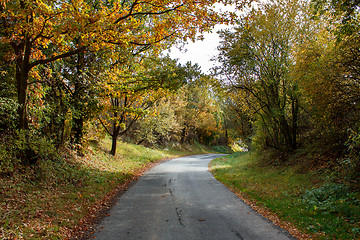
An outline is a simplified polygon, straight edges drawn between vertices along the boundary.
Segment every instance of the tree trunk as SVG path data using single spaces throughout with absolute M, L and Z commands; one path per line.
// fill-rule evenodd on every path
M 72 126 L 73 142 L 77 144 L 81 144 L 83 137 L 84 115 L 83 117 L 84 109 L 82 99 L 83 95 L 85 94 L 83 85 L 82 84 L 81 79 L 81 75 L 84 68 L 84 53 L 80 52 L 77 57 L 77 72 L 75 76 L 74 90 L 73 97 L 74 102 L 75 114 L 73 117 L 73 123 L 74 125 Z
M 298 126 L 297 125 L 298 119 L 298 115 L 299 107 L 296 99 L 293 99 L 292 102 L 292 137 L 293 139 L 292 144 L 293 144 L 292 148 L 295 149 L 297 148 L 297 130 Z
M 186 123 L 183 127 L 181 135 L 181 144 L 184 144 L 186 140 L 187 136 L 187 128 L 188 128 Z
M 27 91 L 28 79 L 29 73 L 31 68 L 29 62 L 30 62 L 31 48 L 31 44 L 30 39 L 26 37 L 24 41 L 18 44 L 12 43 L 11 44 L 15 52 L 16 56 L 16 79 L 18 99 L 18 105 L 19 103 L 18 112 L 18 129 L 27 129 L 28 127 L 27 110 L 26 112 L 27 106 Z
M 117 134 L 113 134 L 112 139 L 112 144 L 110 152 L 111 155 L 115 156 L 116 152 L 117 144 L 117 140 L 118 136 Z
M 229 144 L 229 138 L 228 131 L 226 128 L 225 133 L 225 143 L 227 147 Z
M 27 110 L 27 102 L 26 98 L 27 92 L 27 87 L 28 75 L 29 71 L 24 67 L 21 67 L 17 66 L 16 71 L 17 88 L 18 98 L 18 105 L 19 103 L 18 111 L 18 128 L 21 129 L 28 129 L 27 113 L 26 108 Z
M 77 144 L 81 144 L 81 143 L 83 136 L 83 130 L 84 120 L 82 116 L 81 115 L 78 117 L 73 117 L 73 121 L 72 132 L 73 137 L 72 142 Z
M 286 119 L 285 115 L 282 114 L 280 117 L 280 128 L 285 141 L 285 145 L 287 149 L 285 150 L 293 150 L 293 142 L 292 133 L 289 124 Z
M 110 152 L 111 155 L 115 156 L 116 153 L 117 143 L 118 136 L 120 135 L 120 127 L 115 125 L 117 124 L 114 121 L 113 126 L 113 132 L 111 136 L 112 136 L 112 146 Z

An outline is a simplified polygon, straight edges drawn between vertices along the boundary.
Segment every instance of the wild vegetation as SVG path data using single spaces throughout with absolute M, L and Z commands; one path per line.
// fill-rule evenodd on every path
M 207 81 L 208 77 L 201 73 L 199 67 L 190 63 L 183 65 L 161 53 L 170 46 L 188 40 L 200 38 L 197 34 L 210 30 L 215 24 L 230 21 L 226 15 L 215 11 L 211 6 L 217 1 L 204 1 L 190 2 L 176 1 L 34 1 L 30 0 L 12 1 L 0 1 L 0 173 L 0 239 L 64 239 L 73 237 L 87 227 L 85 223 L 95 218 L 102 207 L 125 184 L 138 176 L 152 163 L 166 158 L 202 152 L 201 147 L 185 147 L 189 144 L 206 143 L 216 143 L 222 133 L 220 115 L 215 116 L 220 111 L 213 99 Z M 156 150 L 155 147 L 161 147 L 166 150 Z
M 55 158 L 38 160 L 36 166 L 23 166 L 12 173 L 11 177 L 1 175 L 0 196 L 0 239 L 76 239 L 91 233 L 94 222 L 111 207 L 118 194 L 126 190 L 129 183 L 139 177 L 146 170 L 162 160 L 190 154 L 201 154 L 210 150 L 197 146 L 184 145 L 180 148 L 166 149 L 152 149 L 128 143 L 119 143 L 118 155 L 114 156 L 108 153 L 111 147 L 111 138 L 106 138 L 101 143 L 93 142 L 82 148 L 80 157 L 78 150 L 64 149 Z
M 219 49 L 220 53 L 217 58 L 220 64 L 216 70 L 220 91 L 225 91 L 223 104 L 229 116 L 225 123 L 231 127 L 230 136 L 239 136 L 243 143 L 247 144 L 250 154 L 235 155 L 227 159 L 213 161 L 212 168 L 214 175 L 265 215 L 287 229 L 300 239 L 359 239 L 359 179 L 360 175 L 359 148 L 359 71 L 359 4 L 349 1 L 283 1 L 279 0 L 258 5 L 239 18 L 234 28 L 221 31 L 220 35 L 222 39 Z
M 261 214 L 280 226 L 289 231 L 292 235 L 298 239 L 359 239 L 360 235 L 360 228 L 359 221 L 360 211 L 359 192 L 353 190 L 347 183 L 328 181 L 329 174 L 320 169 L 315 169 L 304 171 L 303 167 L 299 165 L 287 165 L 273 166 L 259 160 L 261 158 L 256 154 L 251 154 L 242 152 L 213 161 L 210 168 L 215 177 L 226 185 L 248 204 Z
M 350 181 L 357 181 L 359 177 L 358 142 L 360 114 L 358 104 L 359 99 L 358 60 L 359 23 L 357 6 L 349 5 L 349 1 L 311 1 L 276 1 L 258 6 L 239 18 L 234 28 L 220 32 L 222 41 L 219 47 L 220 53 L 217 58 L 220 63 L 216 70 L 220 89 L 228 92 L 223 103 L 228 112 L 233 131 L 252 149 L 264 153 L 272 164 L 288 164 L 295 159 L 308 163 L 309 168 L 325 164 L 334 168 L 338 167 L 347 172 L 346 177 Z
M 243 169 L 236 160 L 226 171 L 237 172 L 229 178 L 237 181 L 247 169 L 256 169 L 251 174 L 258 175 L 261 168 L 271 175 L 260 172 L 271 179 L 272 170 L 296 169 L 296 179 L 300 179 L 296 186 L 291 199 L 301 199 L 294 208 L 309 208 L 305 215 L 323 213 L 328 217 L 358 210 L 359 202 L 360 147 L 359 28 L 359 3 L 348 0 L 283 0 L 259 2 L 255 1 L 154 1 L 38 1 L 26 0 L 16 1 L 0 0 L 0 176 L 2 193 L 0 227 L 4 238 L 46 238 L 51 235 L 60 238 L 69 235 L 66 222 L 78 222 L 94 204 L 115 187 L 131 178 L 132 172 L 155 160 L 131 159 L 124 150 L 131 144 L 153 148 L 150 154 L 155 154 L 155 148 L 171 149 L 189 144 L 216 145 L 219 151 L 231 146 L 256 153 L 259 162 Z M 231 23 L 232 28 L 220 31 L 219 55 L 214 59 L 218 63 L 211 74 L 205 75 L 195 63 L 180 64 L 161 53 L 171 46 L 190 40 L 201 39 L 203 33 L 220 23 Z M 300 224 L 300 228 L 322 238 L 337 238 L 358 236 L 358 219 L 351 214 L 347 217 L 334 218 L 349 223 L 346 228 L 354 233 L 329 234 L 322 228 L 326 221 Z M 70 215 L 51 212 L 46 202 L 61 204 L 72 200 L 75 207 L 68 211 Z M 213 7 L 215 3 L 233 4 L 238 10 L 234 13 L 220 13 Z M 10 219 L 30 219 L 23 227 Z M 322 196 L 323 192 L 333 192 L 334 197 Z M 79 216 L 72 216 L 74 208 L 79 210 Z M 288 181 L 275 174 L 283 184 Z M 309 181 L 302 179 L 308 174 L 312 175 Z M 107 151 L 100 147 L 105 140 Z M 345 200 L 350 202 L 348 207 L 341 204 Z M 248 191 L 246 187 L 238 185 L 240 190 Z M 264 195 L 255 199 L 269 199 Z

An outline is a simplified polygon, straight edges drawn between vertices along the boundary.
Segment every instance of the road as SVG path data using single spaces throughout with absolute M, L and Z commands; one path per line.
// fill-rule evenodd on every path
M 216 154 L 201 155 L 178 158 L 158 165 L 145 174 L 139 181 L 120 197 L 118 202 L 110 211 L 109 215 L 98 225 L 97 230 L 93 237 L 106 240 L 118 239 L 125 240 L 141 239 L 146 240 L 217 240 L 245 239 L 254 240 L 258 239 L 269 240 L 275 240 L 292 239 L 287 232 L 275 226 L 253 210 L 222 184 L 216 180 L 208 170 L 208 165 L 211 160 L 222 155 Z

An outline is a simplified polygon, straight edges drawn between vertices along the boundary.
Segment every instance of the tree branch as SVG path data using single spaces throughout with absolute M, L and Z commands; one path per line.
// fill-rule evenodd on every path
M 111 136 L 113 136 L 103 122 L 99 116 L 98 119 L 104 128 L 107 133 Z
M 86 48 L 86 46 L 84 46 L 79 48 L 62 54 L 46 59 L 34 61 L 33 63 L 29 64 L 29 67 L 30 69 L 34 67 L 35 66 L 42 64 L 43 65 L 63 58 L 69 57 L 78 53 L 85 50 Z
M 136 0 L 130 8 L 129 13 L 117 19 L 114 23 L 116 24 L 123 20 L 125 20 L 127 18 L 135 16 L 148 15 L 161 15 L 169 12 L 174 11 L 183 6 L 185 5 L 183 4 L 181 4 L 172 8 L 161 11 L 155 12 L 139 12 L 133 13 L 134 7 L 139 4 L 138 3 Z

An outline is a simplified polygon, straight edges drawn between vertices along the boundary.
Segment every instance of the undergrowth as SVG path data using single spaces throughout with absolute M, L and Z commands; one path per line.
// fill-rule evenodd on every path
M 359 227 L 360 217 L 360 194 L 356 190 L 345 183 L 338 183 L 330 181 L 325 175 L 318 175 L 317 171 L 302 172 L 298 165 L 278 166 L 269 165 L 264 165 L 254 153 L 237 153 L 226 157 L 216 160 L 211 163 L 211 170 L 215 177 L 244 198 L 255 202 L 260 208 L 265 209 L 262 213 L 271 219 L 275 216 L 280 219 L 279 225 L 286 228 L 295 236 L 300 239 L 360 239 L 360 231 Z
M 85 230 L 86 226 L 84 223 L 95 219 L 100 209 L 107 204 L 110 197 L 124 184 L 139 176 L 150 165 L 163 159 L 192 154 L 204 153 L 205 149 L 192 146 L 182 146 L 181 148 L 160 150 L 119 142 L 117 156 L 112 156 L 107 153 L 111 143 L 108 139 L 101 143 L 93 142 L 82 148 L 72 149 L 64 149 L 57 153 L 56 157 L 42 156 L 36 159 L 36 164 L 31 165 L 7 162 L 0 175 L 0 239 L 71 239 L 75 234 Z M 2 151 L 7 152 L 4 144 L 2 144 Z M 53 156 L 54 152 L 50 150 L 49 154 Z

